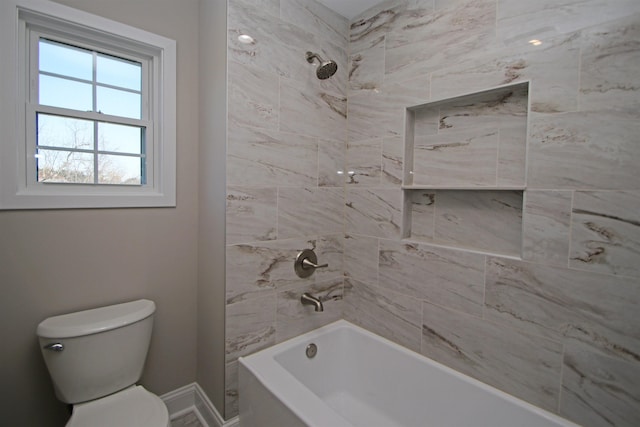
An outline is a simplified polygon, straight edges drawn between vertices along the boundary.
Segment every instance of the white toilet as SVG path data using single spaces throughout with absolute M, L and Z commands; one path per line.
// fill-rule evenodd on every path
M 43 356 L 53 381 L 56 395 L 59 400 L 73 405 L 73 411 L 66 427 L 112 427 L 116 426 L 139 427 L 170 427 L 168 411 L 162 400 L 139 385 L 135 385 L 142 373 L 151 336 L 155 302 L 143 299 L 130 302 L 47 318 L 38 325 L 37 331 Z

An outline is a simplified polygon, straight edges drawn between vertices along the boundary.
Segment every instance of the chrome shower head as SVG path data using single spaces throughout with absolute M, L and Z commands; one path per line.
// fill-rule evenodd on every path
M 306 58 L 309 63 L 313 63 L 314 58 L 318 60 L 320 64 L 317 69 L 316 72 L 317 77 L 322 80 L 327 79 L 336 73 L 338 67 L 336 62 L 332 60 L 324 61 L 318 54 L 307 51 L 306 54 Z

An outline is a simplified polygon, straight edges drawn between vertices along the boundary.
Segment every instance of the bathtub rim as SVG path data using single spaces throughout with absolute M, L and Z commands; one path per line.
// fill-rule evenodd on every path
M 276 396 L 281 403 L 308 425 L 321 425 L 327 422 L 327 416 L 331 417 L 332 426 L 339 427 L 354 427 L 351 423 L 331 408 L 319 397 L 298 380 L 294 375 L 287 370 L 276 360 L 276 356 L 297 346 L 305 345 L 321 336 L 343 329 L 350 329 L 355 331 L 396 350 L 420 363 L 424 363 L 477 387 L 484 391 L 530 411 L 548 420 L 557 422 L 563 427 L 582 427 L 577 424 L 556 414 L 532 404 L 434 360 L 426 356 L 408 349 L 386 338 L 367 330 L 344 319 L 340 319 L 326 325 L 276 344 L 249 355 L 238 358 L 239 363 L 260 381 L 263 386 Z M 286 387 L 269 387 L 268 384 L 286 385 Z M 326 408 L 321 411 L 316 410 L 321 407 Z M 296 389 L 296 393 L 290 392 Z
M 328 421 L 332 427 L 354 427 L 351 423 L 339 414 L 325 402 L 303 384 L 291 373 L 275 360 L 275 356 L 294 347 L 300 343 L 346 326 L 338 324 L 342 320 L 339 320 L 330 324 L 292 338 L 247 356 L 239 357 L 239 375 L 243 368 L 250 372 L 254 377 L 265 389 L 276 397 L 278 401 L 308 426 L 319 425 L 326 425 Z M 270 387 L 269 384 L 278 386 Z

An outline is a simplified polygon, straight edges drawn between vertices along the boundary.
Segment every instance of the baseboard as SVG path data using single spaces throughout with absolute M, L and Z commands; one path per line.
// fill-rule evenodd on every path
M 201 388 L 197 383 L 192 383 L 165 394 L 160 397 L 168 408 L 170 419 L 175 419 L 189 412 L 194 412 L 203 426 L 208 427 L 238 427 L 239 423 L 238 416 L 226 421 L 223 418 Z

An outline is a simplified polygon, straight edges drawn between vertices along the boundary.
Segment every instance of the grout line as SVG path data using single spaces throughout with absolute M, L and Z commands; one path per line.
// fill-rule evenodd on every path
M 584 38 L 581 34 L 580 40 L 580 44 L 578 62 L 577 88 L 576 99 L 576 111 L 581 111 L 581 75 L 583 55 L 583 48 Z
M 556 413 L 559 414 L 562 406 L 562 394 L 564 379 L 564 361 L 566 348 L 565 343 L 561 343 L 562 348 L 560 358 L 560 365 L 559 386 L 557 404 Z
M 276 222 L 275 227 L 276 225 L 275 235 L 275 239 L 272 240 L 281 240 L 279 237 L 279 218 L 280 208 L 279 204 L 280 196 L 280 188 L 278 185 L 276 188 Z
M 569 223 L 568 244 L 568 248 L 566 266 L 568 268 L 570 268 L 570 262 L 572 250 L 572 242 L 573 226 L 572 228 L 573 220 L 573 211 L 574 207 L 575 197 L 576 190 L 571 190 L 571 199 L 569 213 Z
M 434 197 L 433 206 L 432 226 L 431 233 L 431 237 L 435 242 L 436 236 L 436 220 L 437 212 L 436 210 L 437 208 L 438 192 L 437 190 L 433 192 Z
M 499 126 L 497 130 L 497 142 L 496 157 L 496 161 L 495 166 L 496 164 L 495 173 L 495 185 L 497 188 L 500 184 L 499 178 L 500 160 L 500 151 L 502 135 L 501 131 L 501 127 Z
M 488 257 L 486 254 L 484 257 L 484 263 L 483 268 L 484 266 L 483 277 L 483 295 L 481 311 L 481 318 L 486 320 L 486 291 L 487 275 L 487 271 Z

